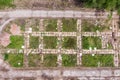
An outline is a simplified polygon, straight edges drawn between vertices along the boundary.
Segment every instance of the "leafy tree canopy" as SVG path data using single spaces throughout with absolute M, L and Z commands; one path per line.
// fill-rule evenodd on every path
M 82 4 L 82 7 L 93 8 L 100 9 L 104 10 L 102 9 L 106 10 L 111 11 L 109 10 L 113 11 L 111 10 L 117 10 L 119 14 L 120 12 L 120 0 L 75 0 L 77 4 L 77 5 Z

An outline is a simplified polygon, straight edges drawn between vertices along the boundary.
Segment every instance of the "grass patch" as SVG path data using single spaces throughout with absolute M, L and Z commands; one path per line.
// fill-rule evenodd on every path
M 14 0 L 0 0 L 0 9 L 2 9 L 6 7 L 13 7 L 14 6 L 13 3 Z
M 83 36 L 82 39 L 82 45 L 83 49 L 89 49 L 89 47 L 93 48 L 96 47 L 97 49 L 101 49 L 102 45 L 101 43 L 101 39 L 99 37 L 95 37 L 91 36 L 92 37 L 87 37 Z
M 45 46 L 43 46 L 47 49 L 55 49 L 57 45 L 57 37 L 49 36 L 51 37 L 47 36 L 45 36 L 43 37 L 44 41 L 43 41 Z
M 34 36 L 30 36 L 30 48 L 31 48 L 35 49 L 39 47 L 39 37 Z
M 77 65 L 77 56 L 73 54 L 62 54 L 62 65 L 66 67 L 73 67 Z
M 9 64 L 13 67 L 22 67 L 23 65 L 23 54 L 21 53 L 17 54 L 13 54 L 9 53 L 10 54 L 4 54 L 4 59 L 6 62 L 7 60 Z
M 77 44 L 76 41 L 77 41 L 76 37 L 64 37 L 64 40 L 62 46 L 63 44 L 63 48 L 68 49 L 76 49 L 77 48 Z
M 113 59 L 113 55 L 107 54 L 108 55 L 102 54 L 101 55 L 95 54 L 95 56 L 93 56 L 90 54 L 86 54 L 82 56 L 82 65 L 86 67 L 99 67 L 97 66 L 102 67 L 113 67 L 114 66 Z
M 113 49 L 113 45 L 109 42 L 108 44 L 107 42 L 107 49 Z
M 77 30 L 77 20 L 75 19 L 67 19 L 63 18 L 62 20 L 63 26 L 63 32 L 76 32 Z
M 83 32 L 96 32 L 97 30 L 101 32 L 101 31 L 105 31 L 109 30 L 109 27 L 104 25 L 96 25 L 93 23 L 86 20 L 83 20 L 82 23 L 82 27 L 81 28 Z
M 57 55 L 53 54 L 47 54 L 45 55 L 44 56 L 44 62 L 43 63 L 45 67 L 56 67 L 57 65 Z
M 24 37 L 22 36 L 10 36 L 10 39 L 11 43 L 6 47 L 9 48 L 16 49 L 20 49 L 22 45 L 23 47 L 24 43 Z
M 37 54 L 29 54 L 28 56 L 28 60 L 29 64 L 28 62 L 29 67 L 38 67 L 42 66 L 41 61 L 41 55 Z
M 46 19 L 45 21 L 44 19 L 45 29 L 47 31 L 57 31 L 57 19 Z

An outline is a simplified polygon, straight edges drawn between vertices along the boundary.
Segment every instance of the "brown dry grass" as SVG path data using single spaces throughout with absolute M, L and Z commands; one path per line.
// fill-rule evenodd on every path
M 63 9 L 61 10 L 66 9 L 78 9 L 81 7 L 77 7 L 75 4 L 74 0 L 15 0 L 14 3 L 15 4 L 17 9 L 22 9 L 20 8 L 24 9 L 22 8 L 27 9 L 29 8 L 30 9 L 56 9 L 54 10 L 59 9 Z

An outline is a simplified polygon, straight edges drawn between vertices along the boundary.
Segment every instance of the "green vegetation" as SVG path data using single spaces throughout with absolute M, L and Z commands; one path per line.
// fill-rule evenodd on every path
M 107 26 L 100 25 L 96 25 L 93 23 L 86 20 L 83 20 L 82 23 L 82 31 L 85 32 L 96 32 L 97 30 L 101 32 L 101 31 L 105 31 L 109 30 L 109 27 Z
M 8 54 L 6 52 L 4 55 L 4 60 L 5 62 L 8 58 Z
M 95 37 L 91 36 L 92 37 L 87 37 L 83 36 L 82 39 L 82 45 L 83 49 L 89 49 L 89 47 L 93 48 L 93 50 L 96 46 L 97 49 L 101 49 L 102 45 L 101 43 L 101 39 L 99 37 Z
M 57 19 L 46 19 L 45 21 L 44 19 L 44 24 L 46 28 L 45 27 L 46 31 L 55 31 L 53 32 L 57 31 Z
M 28 60 L 29 64 L 28 62 L 29 67 L 38 67 L 42 66 L 41 61 L 41 55 L 37 54 L 29 54 L 28 56 Z
M 84 54 L 82 57 L 82 65 L 86 67 L 113 67 L 114 66 L 113 61 L 114 63 L 113 59 L 113 55 L 106 54 L 108 55 L 102 54 L 101 55 L 95 54 L 93 57 L 92 54 Z
M 25 19 L 16 19 L 16 20 L 11 22 L 11 24 L 15 24 L 14 23 L 18 25 L 19 26 L 20 26 L 21 31 L 25 31 L 25 27 L 26 23 Z
M 76 32 L 77 30 L 77 20 L 72 18 L 73 19 L 67 19 L 63 18 L 62 20 L 63 26 L 63 32 Z
M 47 54 L 45 55 L 44 56 L 44 62 L 43 63 L 45 67 L 56 67 L 57 65 L 57 55 L 53 54 Z
M 35 49 L 39 47 L 39 37 L 34 36 L 30 36 L 30 48 L 31 48 Z
M 62 65 L 66 67 L 72 67 L 76 66 L 77 62 L 77 56 L 73 54 L 62 54 Z
M 108 45 L 107 48 L 108 49 L 113 49 L 113 45 L 110 43 L 106 44 Z
M 10 29 L 10 25 L 12 24 L 8 23 L 4 29 L 4 31 L 10 34 L 11 34 Z
M 39 29 L 40 25 L 39 27 L 40 20 L 36 18 L 35 19 L 31 19 L 30 21 L 31 25 L 30 27 L 32 28 L 32 31 L 39 31 Z
M 25 29 L 25 25 L 21 25 L 20 27 L 21 31 L 23 31 L 24 33 Z
M 120 13 L 120 6 L 119 8 L 120 4 L 120 0 L 75 0 L 77 4 L 77 5 L 81 5 L 81 3 L 83 7 L 92 8 L 96 8 L 98 10 L 105 10 L 103 9 L 110 11 L 114 10 L 118 10 L 118 13 Z
M 23 54 L 21 53 L 17 54 L 13 53 L 15 54 L 10 53 L 8 54 L 4 54 L 4 59 L 6 62 L 7 60 L 9 64 L 13 67 L 22 67 L 23 65 Z
M 14 0 L 0 0 L 0 9 L 2 9 L 6 7 L 13 7 L 14 6 L 13 3 Z
M 10 36 L 11 43 L 7 46 L 7 48 L 18 49 L 20 49 L 24 44 L 24 37 L 22 36 Z
M 49 36 L 45 36 L 43 37 L 44 41 L 43 41 L 45 46 L 43 46 L 47 49 L 55 49 L 57 45 L 57 37 Z
M 76 39 L 77 41 L 76 37 L 64 37 L 64 40 L 62 46 L 63 44 L 63 48 L 70 49 L 76 49 L 77 46 Z

